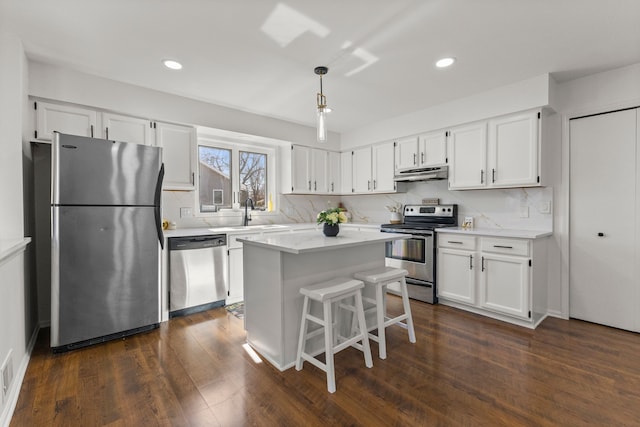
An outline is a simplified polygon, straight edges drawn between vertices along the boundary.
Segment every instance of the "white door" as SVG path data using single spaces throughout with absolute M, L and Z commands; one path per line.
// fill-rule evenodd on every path
M 311 149 L 311 156 L 312 184 L 311 192 L 327 193 L 327 165 L 328 151 L 317 149 Z
M 481 260 L 481 275 L 479 304 L 482 308 L 522 318 L 529 318 L 529 304 L 530 274 L 529 259 L 526 258 L 492 254 L 483 254 Z
M 228 251 L 229 273 L 229 288 L 227 292 L 227 297 L 225 302 L 227 305 L 238 302 L 243 300 L 243 252 L 242 247 L 230 249 Z
M 153 145 L 152 130 L 152 122 L 148 120 L 139 118 L 110 113 L 102 113 L 102 122 L 104 129 L 104 138 L 112 140 L 135 143 L 143 145 Z
M 636 237 L 637 229 L 636 213 L 637 185 L 636 171 L 637 161 L 636 109 L 570 120 L 570 239 L 570 286 L 569 305 L 571 317 L 629 330 L 639 331 L 638 314 L 640 310 L 637 245 Z
M 419 138 L 419 162 L 420 166 L 425 167 L 441 166 L 447 164 L 446 141 L 446 131 L 439 131 L 421 135 Z
M 378 192 L 391 192 L 395 191 L 394 171 L 394 146 L 392 142 L 375 145 L 372 148 L 373 156 L 372 171 L 373 183 L 372 190 Z
M 310 191 L 312 187 L 310 172 L 310 166 L 311 148 L 303 146 L 292 145 L 292 185 L 294 193 L 306 193 Z
M 328 152 L 327 177 L 327 186 L 328 192 L 333 193 L 341 193 L 341 153 L 335 152 Z
M 371 175 L 372 177 L 372 160 L 371 147 L 365 147 L 353 150 L 352 166 L 353 188 L 356 193 L 362 193 L 372 191 Z
M 539 176 L 538 167 L 538 139 L 539 120 L 538 111 L 507 116 L 489 121 L 488 164 L 488 181 L 489 185 L 504 187 L 511 186 L 537 185 Z
M 480 261 L 475 256 L 476 252 L 452 249 L 442 248 L 438 250 L 437 289 L 438 297 L 467 304 L 475 305 L 476 301 L 475 290 L 475 273 L 476 263 Z
M 341 190 L 340 190 L 342 194 L 349 194 L 354 191 L 353 187 L 352 158 L 353 156 L 351 151 L 340 153 L 341 167 L 340 166 L 341 184 Z
M 98 116 L 95 110 L 71 106 L 54 104 L 38 101 L 36 104 L 36 132 L 35 136 L 37 140 L 46 141 L 52 141 L 54 131 L 67 134 L 90 137 L 101 137 L 98 126 Z
M 163 148 L 163 161 L 165 165 L 165 173 L 163 189 L 170 190 L 191 190 L 195 188 L 195 169 L 196 143 L 195 128 L 191 127 L 171 124 L 168 123 L 156 122 L 156 145 Z
M 411 137 L 409 138 L 401 139 L 395 142 L 395 171 L 412 168 L 418 166 L 418 156 L 417 151 L 418 141 L 416 137 Z
M 449 188 L 454 189 L 462 189 L 485 188 L 487 183 L 486 162 L 486 151 L 487 147 L 486 140 L 487 126 L 485 121 L 480 123 L 454 128 L 450 130 L 447 146 L 449 163 Z

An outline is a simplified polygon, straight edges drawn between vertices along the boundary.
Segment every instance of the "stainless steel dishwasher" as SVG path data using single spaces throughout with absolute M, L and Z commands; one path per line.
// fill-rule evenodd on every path
M 169 238 L 169 271 L 169 305 L 170 317 L 192 313 L 223 305 L 228 286 L 228 269 L 226 247 L 228 237 L 224 234 Z

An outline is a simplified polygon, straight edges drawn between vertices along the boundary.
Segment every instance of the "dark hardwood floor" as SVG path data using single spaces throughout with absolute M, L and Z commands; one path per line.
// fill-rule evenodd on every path
M 351 348 L 336 355 L 337 393 L 327 393 L 325 374 L 307 362 L 300 373 L 293 368 L 281 373 L 266 362 L 254 363 L 242 346 L 245 341 L 243 322 L 221 308 L 165 322 L 156 331 L 59 355 L 52 354 L 48 348 L 49 330 L 41 331 L 22 386 L 11 426 L 247 426 L 346 426 L 480 425 L 495 426 L 619 426 L 640 424 L 640 335 L 575 320 L 547 319 L 534 331 L 442 306 L 411 301 L 418 343 L 410 344 L 403 328 L 388 328 L 388 359 L 377 359 L 377 344 L 373 343 L 374 368 L 366 369 L 361 353 Z M 401 300 L 389 295 L 390 312 L 399 311 Z

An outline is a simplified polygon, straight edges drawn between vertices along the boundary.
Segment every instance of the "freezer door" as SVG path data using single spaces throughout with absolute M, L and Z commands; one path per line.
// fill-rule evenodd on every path
M 161 167 L 161 148 L 129 143 L 62 134 L 54 132 L 52 168 L 52 205 L 138 205 L 149 206 L 153 205 Z
M 53 226 L 51 347 L 58 347 L 158 323 L 160 319 L 160 294 L 159 271 L 160 250 L 153 219 L 154 207 L 52 207 Z

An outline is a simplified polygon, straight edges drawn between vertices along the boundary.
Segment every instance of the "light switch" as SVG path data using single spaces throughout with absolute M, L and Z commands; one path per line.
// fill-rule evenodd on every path
M 541 202 L 539 206 L 539 212 L 543 214 L 550 214 L 551 212 L 551 202 L 549 201 L 543 201 L 545 202 Z
M 183 218 L 187 218 L 192 217 L 193 213 L 192 212 L 192 208 L 188 207 L 181 207 L 180 210 L 180 217 Z

